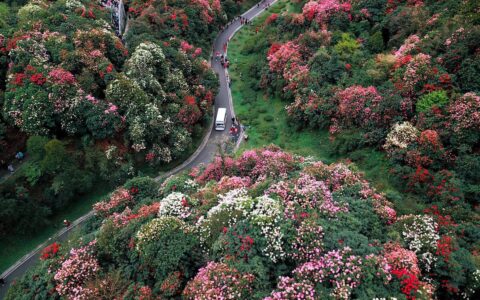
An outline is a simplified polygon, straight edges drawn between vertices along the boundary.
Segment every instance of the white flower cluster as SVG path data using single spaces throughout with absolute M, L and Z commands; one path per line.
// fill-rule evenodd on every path
M 125 72 L 127 76 L 133 80 L 146 92 L 154 96 L 154 98 L 164 100 L 166 95 L 158 78 L 157 73 L 165 73 L 164 76 L 168 76 L 168 69 L 166 69 L 165 58 L 162 48 L 154 43 L 146 42 L 138 45 L 132 55 L 125 64 Z
M 255 208 L 248 214 L 248 218 L 252 221 L 252 224 L 259 226 L 263 236 L 264 236 L 267 241 L 267 245 L 263 250 L 262 248 L 263 253 L 275 263 L 285 257 L 286 253 L 283 248 L 283 238 L 284 236 L 279 227 L 282 219 L 283 210 L 279 201 L 268 196 L 264 195 L 255 199 Z
M 160 204 L 159 213 L 158 212 L 159 217 L 166 216 L 175 216 L 184 219 L 191 215 L 192 212 L 190 206 L 187 196 L 182 193 L 177 192 L 173 192 L 161 200 Z
M 418 138 L 419 132 L 417 128 L 413 126 L 410 122 L 404 122 L 402 123 L 396 123 L 388 134 L 386 138 L 386 142 L 384 145 L 384 149 L 388 151 L 396 150 L 394 149 L 398 148 L 405 149 L 413 142 Z
M 432 216 L 422 215 L 415 215 L 417 216 L 412 216 L 413 220 L 411 223 L 404 225 L 404 230 L 402 234 L 407 244 L 409 249 L 415 252 L 419 258 L 426 271 L 429 272 L 432 264 L 436 259 L 433 253 L 434 253 L 437 247 L 437 242 L 440 238 L 440 237 L 436 230 L 437 225 Z
M 114 145 L 110 145 L 105 151 L 105 155 L 108 160 L 110 160 L 114 158 L 116 156 L 118 148 Z
M 184 182 L 185 186 L 186 189 L 191 192 L 195 192 L 196 191 L 198 187 L 198 183 L 194 180 L 189 178 Z
M 286 253 L 283 248 L 283 240 L 284 236 L 280 229 L 280 225 L 283 213 L 283 209 L 279 201 L 266 195 L 253 199 L 247 195 L 247 190 L 244 188 L 230 190 L 225 194 L 219 196 L 219 203 L 208 211 L 206 218 L 200 217 L 196 225 L 199 232 L 202 243 L 206 241 L 212 234 L 208 225 L 211 220 L 218 218 L 222 218 L 225 227 L 232 227 L 241 219 L 247 218 L 253 226 L 257 226 L 267 242 L 267 246 L 262 250 L 263 254 L 272 260 L 272 262 L 277 262 L 286 257 Z
M 225 227 L 230 227 L 237 223 L 240 218 L 244 218 L 249 208 L 251 208 L 253 200 L 247 194 L 247 190 L 244 188 L 232 190 L 223 195 L 218 195 L 219 203 L 208 211 L 205 219 L 202 215 L 195 224 L 200 235 L 200 241 L 204 244 L 206 240 L 210 238 L 212 234 L 209 224 L 212 220 L 221 218 Z
M 73 11 L 74 11 L 79 8 L 82 9 L 84 8 L 84 6 L 80 1 L 76 0 L 66 0 L 65 5 L 68 10 Z

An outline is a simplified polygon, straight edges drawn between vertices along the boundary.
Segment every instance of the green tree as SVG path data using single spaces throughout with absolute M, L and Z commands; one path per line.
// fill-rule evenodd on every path
M 45 154 L 45 146 L 48 142 L 50 140 L 46 137 L 42 136 L 32 136 L 28 138 L 27 143 L 27 152 L 32 160 L 36 161 L 40 161 L 44 158 Z
M 442 90 L 438 91 L 435 91 L 428 94 L 423 95 L 418 101 L 416 105 L 416 108 L 417 112 L 426 112 L 430 110 L 433 106 L 439 107 L 443 106 L 449 102 L 449 99 L 446 92 Z
M 45 156 L 41 162 L 41 166 L 46 172 L 55 174 L 62 170 L 64 166 L 68 165 L 70 161 L 70 158 L 65 147 L 64 143 L 56 139 L 53 139 L 46 143 L 44 147 L 45 151 Z

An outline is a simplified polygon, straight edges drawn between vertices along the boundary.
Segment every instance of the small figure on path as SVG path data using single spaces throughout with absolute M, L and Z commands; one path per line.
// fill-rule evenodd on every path
M 19 151 L 20 152 L 17 152 L 15 156 L 17 160 L 21 161 L 24 157 L 24 156 L 23 152 Z
M 65 227 L 68 227 L 66 228 L 70 227 L 71 224 L 70 221 L 69 221 L 65 219 L 63 222 Z
M 233 124 L 235 124 L 235 120 L 236 120 L 234 116 L 233 115 L 231 119 Z
M 12 164 L 9 164 L 7 168 L 10 173 L 13 173 L 14 172 L 14 168 Z

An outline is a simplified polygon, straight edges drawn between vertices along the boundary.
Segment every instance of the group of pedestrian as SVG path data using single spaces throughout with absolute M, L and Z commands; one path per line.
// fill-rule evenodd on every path
M 7 163 L 3 160 L 2 159 L 0 163 L 2 167 L 6 165 L 7 165 L 7 168 L 7 169 L 10 173 L 14 173 L 15 169 L 13 165 L 13 163 L 9 163 L 8 166 Z M 25 155 L 22 151 L 20 151 L 15 154 L 15 158 L 20 162 L 24 159 Z
M 238 17 L 240 18 L 240 21 L 241 25 L 246 25 L 251 24 L 252 21 L 251 21 L 246 18 L 242 16 Z
M 228 68 L 230 63 L 230 62 L 227 57 L 222 54 L 220 57 L 220 62 L 222 67 L 224 68 Z
M 269 0 L 262 0 L 261 2 L 257 3 L 257 8 L 260 7 L 261 4 L 265 9 L 268 9 L 270 7 L 271 3 Z

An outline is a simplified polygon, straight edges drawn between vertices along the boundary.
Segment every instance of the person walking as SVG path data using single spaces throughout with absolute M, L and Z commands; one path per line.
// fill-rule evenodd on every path
M 17 152 L 15 156 L 17 160 L 21 161 L 24 157 L 24 156 L 23 152 L 19 151 L 20 152 Z
M 65 219 L 63 222 L 65 227 L 67 228 L 70 227 L 71 224 L 70 221 L 69 221 Z
M 236 124 L 235 121 L 236 120 L 234 116 L 232 116 L 231 121 L 232 119 L 232 124 Z
M 12 164 L 9 164 L 7 168 L 10 173 L 13 173 L 14 172 L 14 168 Z

